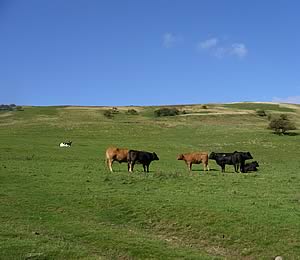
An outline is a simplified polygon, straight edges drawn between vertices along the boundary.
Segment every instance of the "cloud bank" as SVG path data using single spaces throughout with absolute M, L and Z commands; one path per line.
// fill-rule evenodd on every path
M 197 45 L 197 49 L 200 51 L 204 51 L 208 52 L 214 56 L 215 57 L 219 58 L 223 58 L 229 56 L 237 57 L 237 58 L 241 59 L 245 58 L 248 54 L 248 50 L 245 44 L 243 43 L 233 43 L 229 45 L 227 45 L 223 42 L 221 41 L 217 38 L 211 38 L 200 42 Z
M 271 100 L 274 102 L 283 103 L 287 103 L 300 104 L 300 96 L 291 96 L 289 97 L 283 98 L 275 97 Z
M 209 49 L 215 47 L 218 43 L 218 39 L 216 38 L 211 38 L 199 43 L 198 48 L 203 49 Z

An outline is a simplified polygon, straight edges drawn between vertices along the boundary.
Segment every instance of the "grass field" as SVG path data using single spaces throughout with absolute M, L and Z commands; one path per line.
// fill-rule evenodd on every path
M 157 107 L 134 107 L 140 115 L 126 115 L 127 107 L 121 107 L 112 120 L 103 116 L 104 107 L 24 107 L 24 111 L 0 112 L 0 259 L 271 259 L 280 254 L 285 259 L 300 259 L 300 131 L 296 130 L 293 135 L 279 136 L 266 129 L 268 122 L 266 118 L 256 116 L 255 109 L 265 109 L 270 113 L 287 113 L 300 129 L 300 106 L 250 103 L 240 103 L 229 105 L 209 105 L 205 111 L 196 105 L 179 106 L 189 114 L 172 117 L 155 118 L 152 113 Z M 231 152 L 236 150 L 250 151 L 255 160 L 259 161 L 260 169 L 258 173 L 234 173 L 232 166 L 227 166 L 224 175 L 214 161 L 210 161 L 211 172 L 204 172 L 201 165 L 195 165 L 190 174 L 182 161 L 176 161 L 177 154 L 190 151 Z M 109 172 L 104 161 L 105 150 L 109 145 L 156 152 L 161 159 L 150 164 L 150 174 L 142 173 L 142 165 L 136 165 L 134 173 L 128 173 L 126 164 L 113 164 L 114 173 Z M 59 148 L 57 144 L 68 139 L 73 141 L 72 148 Z

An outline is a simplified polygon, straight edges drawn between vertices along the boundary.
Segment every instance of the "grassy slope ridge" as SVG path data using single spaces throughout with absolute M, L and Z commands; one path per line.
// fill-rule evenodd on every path
M 255 109 L 264 109 L 271 113 L 287 113 L 300 128 L 300 107 L 296 105 L 242 103 L 229 105 L 209 105 L 205 110 L 196 105 L 177 106 L 180 110 L 184 109 L 190 114 L 182 116 L 158 118 L 153 117 L 154 107 L 134 107 L 140 114 L 136 116 L 125 115 L 128 107 L 119 107 L 120 112 L 112 119 L 105 118 L 102 113 L 105 107 L 27 107 L 22 111 L 0 113 L 0 259 L 204 259 L 269 259 L 280 254 L 286 259 L 297 259 L 300 255 L 300 135 L 276 136 L 266 129 L 268 121 L 255 115 Z M 180 152 L 200 151 L 249 151 L 260 164 L 260 173 L 235 174 L 232 166 L 226 166 L 226 173 L 222 174 L 214 161 L 210 161 L 211 172 L 203 172 L 202 165 L 196 165 L 190 174 L 183 162 L 175 159 Z M 143 174 L 141 165 L 137 165 L 134 173 L 128 174 L 126 164 L 114 164 L 115 173 L 109 173 L 104 162 L 104 151 L 110 145 L 156 152 L 161 159 L 150 164 L 150 174 Z M 71 148 L 63 149 L 58 147 L 59 142 L 70 139 L 74 142 Z

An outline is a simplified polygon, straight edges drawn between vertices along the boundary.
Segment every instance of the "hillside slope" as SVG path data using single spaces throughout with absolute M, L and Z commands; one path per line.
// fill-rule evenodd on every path
M 117 107 L 111 119 L 102 113 L 112 107 L 24 107 L 24 111 L 0 112 L 0 181 L 2 185 L 0 193 L 0 259 L 196 259 L 270 259 L 279 254 L 286 259 L 297 259 L 300 254 L 300 160 L 300 133 L 298 129 L 290 135 L 278 136 L 267 129 L 268 118 L 256 116 L 256 109 L 262 109 L 271 114 L 287 113 L 300 129 L 300 106 L 287 104 L 243 103 L 227 104 L 188 105 L 170 106 L 184 113 L 173 117 L 154 117 L 154 111 L 160 107 Z M 249 151 L 260 164 L 259 173 L 234 173 L 232 166 L 226 166 L 226 173 L 221 173 L 220 168 L 214 161 L 210 161 L 211 172 L 203 172 L 202 165 L 194 165 L 192 172 L 188 172 L 183 162 L 176 159 L 177 154 L 192 151 L 229 152 L 236 151 Z M 109 173 L 104 160 L 105 149 L 111 145 L 156 152 L 161 160 L 151 163 L 149 175 L 142 172 L 142 166 L 136 165 L 134 173 L 128 173 L 126 164 L 113 164 L 114 173 Z M 69 140 L 73 141 L 72 148 L 59 148 L 58 143 Z M 136 109 L 138 115 L 127 115 L 128 109 Z

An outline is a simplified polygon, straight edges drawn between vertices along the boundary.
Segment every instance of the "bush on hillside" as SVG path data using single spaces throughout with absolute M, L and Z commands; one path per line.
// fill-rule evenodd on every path
M 17 111 L 15 110 L 19 111 L 23 111 L 22 107 L 21 106 L 17 106 L 14 104 L 7 105 L 3 104 L 1 104 L 0 107 L 0 111 Z
M 257 109 L 259 110 L 256 110 L 256 115 L 261 116 L 259 117 L 264 117 L 268 115 L 266 114 L 265 110 L 261 109 Z
M 119 112 L 118 108 L 116 107 L 112 107 L 111 112 L 113 114 L 118 114 Z
M 111 107 L 113 108 L 104 111 L 103 114 L 106 118 L 112 119 L 114 116 L 114 115 L 119 113 L 119 111 L 117 107 Z
M 103 113 L 103 114 L 106 118 L 111 119 L 114 117 L 112 110 L 105 110 Z
M 154 111 L 154 115 L 157 117 L 168 116 L 174 116 L 179 115 L 180 112 L 179 111 L 177 108 L 161 108 L 159 109 L 158 109 Z
M 16 106 L 16 110 L 19 111 L 24 111 L 23 107 L 21 106 Z
M 138 112 L 134 109 L 128 109 L 126 113 L 126 114 L 131 115 L 138 115 Z
M 296 128 L 295 124 L 289 120 L 286 114 L 281 114 L 280 116 L 272 119 L 271 120 L 269 124 L 268 129 L 272 129 L 274 132 L 275 133 L 279 135 L 283 135 L 287 133 L 287 131 L 291 130 L 295 130 Z

